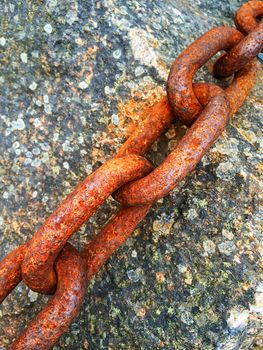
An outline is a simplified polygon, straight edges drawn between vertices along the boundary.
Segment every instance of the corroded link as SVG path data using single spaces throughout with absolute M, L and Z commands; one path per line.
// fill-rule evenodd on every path
M 0 262 L 0 305 L 4 300 L 22 279 L 21 267 L 27 247 L 27 242 L 12 251 Z
M 128 184 L 115 193 L 115 198 L 123 205 L 136 205 L 150 203 L 164 196 L 169 192 L 187 175 L 194 169 L 205 153 L 211 146 L 223 130 L 228 120 L 230 107 L 227 99 L 222 89 L 221 94 L 212 98 L 206 107 L 192 126 L 180 141 L 176 147 L 167 157 L 159 167 L 153 170 L 150 174 L 134 183 Z
M 227 87 L 225 91 L 229 100 L 231 109 L 230 114 L 231 115 L 235 114 L 238 110 L 243 104 L 248 95 L 251 91 L 255 83 L 256 77 L 257 68 L 257 64 L 256 59 L 254 59 L 242 69 L 236 73 L 234 78 L 231 84 Z
M 185 124 L 190 125 L 192 124 L 198 114 L 202 111 L 202 107 L 194 93 L 192 85 L 192 80 L 197 70 L 219 51 L 225 49 L 230 49 L 240 41 L 244 36 L 234 28 L 226 27 L 217 27 L 204 34 L 182 52 L 173 63 L 168 77 L 167 90 L 168 97 L 174 112 Z
M 214 66 L 214 73 L 215 77 L 220 78 L 224 78 L 229 76 L 236 72 L 242 68 L 255 57 L 257 56 L 262 49 L 263 45 L 263 23 L 260 23 L 257 27 L 228 52 L 218 59 Z
M 57 288 L 55 294 L 48 303 L 29 324 L 15 342 L 8 347 L 8 350 L 46 350 L 51 348 L 62 334 L 66 331 L 77 314 L 84 297 L 87 282 L 85 265 L 83 260 L 75 248 L 74 248 L 67 242 L 55 263 L 55 268 L 58 278 Z
M 126 207 L 121 208 L 110 220 L 102 230 L 82 251 L 82 256 L 86 262 L 87 276 L 89 281 L 100 269 L 105 262 L 127 239 L 134 230 L 137 225 L 147 214 L 152 204 L 152 203 L 144 206 Z
M 175 149 L 166 159 L 162 164 L 147 176 L 121 188 L 114 194 L 114 198 L 124 205 L 141 205 L 152 202 L 157 199 L 162 197 L 175 187 L 180 178 L 180 172 L 185 166 L 185 171 L 189 171 L 186 168 L 186 164 L 181 164 L 180 160 L 181 154 L 176 157 L 178 150 Z M 234 114 L 241 107 L 252 88 L 255 82 L 256 74 L 256 61 L 254 59 L 236 74 L 230 86 L 226 88 L 225 92 L 230 103 L 230 116 Z M 220 88 L 213 84 L 193 84 L 194 93 L 199 102 L 198 102 L 203 108 L 207 103 L 208 99 L 218 94 Z M 185 149 L 186 153 L 191 151 Z M 172 178 L 172 174 L 177 177 Z M 170 161 L 170 165 L 166 163 Z
M 230 103 L 230 116 L 234 115 L 243 104 L 246 98 L 252 89 L 255 83 L 256 78 L 257 64 L 256 59 L 251 60 L 246 66 L 236 73 L 232 82 L 225 90 L 227 96 Z M 203 83 L 195 83 L 193 85 L 195 94 L 200 103 L 204 107 L 207 102 L 208 96 L 215 96 L 218 92 L 219 87 L 215 84 Z
M 143 155 L 154 141 L 160 136 L 173 120 L 174 116 L 170 107 L 170 105 L 166 96 L 165 96 L 153 106 L 148 109 L 145 113 L 145 117 L 132 134 L 127 140 L 121 147 L 115 156 L 118 157 L 132 153 Z
M 245 35 L 246 35 L 252 31 L 257 27 L 259 23 L 258 24 L 257 18 L 259 18 L 263 16 L 263 2 L 261 1 L 250 1 L 242 5 L 236 13 L 235 18 L 235 24 L 239 31 L 240 31 Z
M 100 267 L 121 243 L 122 244 L 133 231 L 136 226 L 144 217 L 147 213 L 151 205 L 142 206 L 123 208 L 112 218 L 98 236 L 83 250 L 82 254 L 86 261 L 87 275 L 89 279 L 98 271 Z M 172 119 L 172 113 L 166 96 L 161 101 L 149 109 L 143 122 L 138 128 L 123 145 L 118 153 L 122 155 L 129 152 L 127 145 L 135 145 L 138 153 L 143 153 L 145 149 L 144 143 L 148 138 L 149 133 L 148 126 L 152 126 L 150 133 L 157 138 L 170 123 Z M 21 272 L 20 268 L 27 244 L 27 243 L 10 252 L 7 257 L 0 262 L 0 303 L 21 280 Z M 235 113 L 242 104 L 245 98 L 253 86 L 256 74 L 256 62 L 254 60 L 236 75 L 234 81 L 226 90 L 228 98 L 231 102 L 231 115 Z M 204 83 L 195 83 L 193 86 L 195 93 L 200 103 L 205 106 L 209 98 L 216 95 L 220 92 L 220 88 L 214 84 Z M 148 143 L 148 147 L 156 139 L 150 135 Z M 162 123 L 162 115 L 164 117 Z
M 149 162 L 138 155 L 128 155 L 120 158 L 110 160 L 103 165 L 90 175 L 81 183 L 68 196 L 37 231 L 31 240 L 22 266 L 23 279 L 30 288 L 35 291 L 49 294 L 54 292 L 56 287 L 56 275 L 53 269 L 53 265 L 57 256 L 71 235 L 79 229 L 81 225 L 89 219 L 89 218 L 111 193 L 127 182 L 137 179 L 147 174 L 152 168 Z

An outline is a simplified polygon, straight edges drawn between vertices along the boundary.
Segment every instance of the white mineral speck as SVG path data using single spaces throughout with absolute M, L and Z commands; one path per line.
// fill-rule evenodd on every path
M 144 72 L 144 68 L 141 66 L 139 66 L 135 68 L 135 76 L 137 77 L 141 76 Z
M 230 329 L 231 328 L 243 328 L 247 325 L 249 317 L 249 311 L 247 310 L 240 311 L 235 309 L 233 309 L 230 311 L 230 315 L 228 319 L 227 318 L 227 323 Z
M 17 120 L 12 122 L 12 129 L 15 130 L 21 130 L 25 129 L 25 124 L 23 120 L 24 119 L 18 118 Z
M 63 165 L 64 168 L 68 170 L 69 168 L 69 163 L 68 162 L 64 162 Z
M 109 86 L 105 86 L 104 90 L 106 95 L 109 95 L 111 92 L 111 88 Z
M 45 32 L 49 34 L 51 34 L 53 30 L 53 29 L 50 23 L 47 23 L 44 27 Z
M 79 88 L 83 90 L 85 90 L 89 85 L 84 81 L 83 81 L 79 83 Z
M 193 208 L 191 208 L 186 214 L 188 220 L 192 220 L 198 217 L 198 215 L 197 211 Z
M 115 114 L 113 114 L 111 120 L 114 125 L 118 126 L 119 124 L 119 119 L 117 115 Z
M 84 139 L 82 135 L 81 134 L 78 138 L 78 142 L 82 144 L 84 143 Z
M 21 53 L 20 56 L 22 62 L 26 64 L 28 62 L 28 58 L 27 53 Z
M 131 253 L 131 255 L 133 258 L 137 258 L 137 253 L 134 249 Z
M 115 59 L 119 59 L 120 58 L 122 53 L 120 49 L 118 49 L 113 52 L 113 56 Z
M 41 124 L 40 120 L 37 118 L 36 118 L 33 123 L 35 127 L 39 127 Z
M 4 222 L 3 216 L 2 218 L 0 215 L 0 226 L 2 226 Z
M 42 199 L 43 204 L 44 203 L 48 201 L 48 197 L 46 196 L 45 195 Z
M 138 282 L 140 278 L 137 272 L 137 271 L 132 270 L 128 270 L 127 273 L 128 278 L 132 281 L 134 282 Z
M 43 98 L 44 103 L 47 104 L 49 103 L 49 96 L 48 95 L 44 95 Z
M 28 151 L 25 153 L 25 154 L 27 158 L 32 158 L 32 152 Z
M 37 83 L 36 82 L 32 82 L 29 86 L 29 89 L 33 91 L 35 91 L 37 87 Z
M 234 234 L 231 232 L 225 229 L 223 229 L 222 233 L 228 240 L 232 240 L 234 238 Z
M 31 52 L 32 57 L 37 58 L 39 57 L 39 52 L 35 50 Z
M 41 165 L 41 160 L 37 159 L 34 159 L 31 163 L 32 166 L 37 167 Z
M 3 198 L 6 199 L 8 199 L 9 195 L 7 191 L 6 190 L 3 194 Z
M 0 44 L 3 48 L 6 44 L 6 39 L 3 37 L 1 37 L 0 40 Z
M 36 100 L 35 103 L 38 107 L 41 107 L 42 106 L 42 102 L 40 100 Z
M 50 104 L 46 104 L 44 107 L 44 111 L 48 114 L 51 114 L 52 112 L 52 108 Z
M 55 132 L 53 135 L 53 140 L 54 142 L 58 141 L 59 137 L 59 133 Z
M 69 10 L 66 15 L 66 20 L 69 25 L 71 25 L 75 22 L 78 21 L 78 9 L 76 8 Z
M 29 290 L 28 297 L 29 295 L 29 299 L 31 302 L 35 302 L 38 298 L 38 293 L 35 292 L 31 290 Z
M 158 46 L 158 41 L 153 35 L 146 31 L 142 29 L 135 28 L 131 28 L 128 32 L 128 36 L 130 43 L 131 50 L 135 59 L 139 61 L 143 65 L 150 67 L 154 67 L 158 72 L 161 77 L 166 78 L 167 74 L 166 68 L 161 59 L 157 48 Z
M 63 151 L 68 152 L 74 151 L 73 150 L 73 149 L 70 145 L 70 141 L 68 140 L 66 140 L 62 145 Z
M 35 155 L 39 155 L 40 153 L 40 149 L 37 147 L 36 147 L 32 149 L 32 153 Z
M 187 266 L 180 264 L 178 264 L 177 267 L 179 272 L 181 273 L 185 273 L 187 270 Z

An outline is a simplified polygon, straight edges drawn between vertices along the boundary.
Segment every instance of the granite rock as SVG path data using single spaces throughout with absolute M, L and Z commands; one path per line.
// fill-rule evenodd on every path
M 28 239 L 64 197 L 89 173 L 112 156 L 136 122 L 139 110 L 163 94 L 170 65 L 175 57 L 196 38 L 212 27 L 219 25 L 233 25 L 233 15 L 243 1 L 181 0 L 154 1 L 116 0 L 93 1 L 75 0 L 20 1 L 9 0 L 1 2 L 0 75 L 0 145 L 1 149 L 0 188 L 1 197 L 0 226 L 0 260 L 12 249 Z M 124 246 L 119 249 L 106 264 L 90 285 L 78 317 L 53 349 L 121 350 L 176 349 L 226 350 L 260 348 L 262 344 L 262 310 L 263 306 L 261 217 L 259 204 L 262 167 L 260 163 L 262 126 L 262 69 L 259 65 L 257 84 L 244 105 L 233 118 L 221 137 L 203 159 L 195 171 L 168 196 L 155 204 L 147 217 Z M 0 349 L 4 349 L 46 302 L 48 297 L 39 295 L 20 284 L 0 308 Z M 118 205 L 110 198 L 96 214 L 71 240 L 79 249 L 97 233 Z M 166 134 L 152 148 L 147 157 L 157 166 L 174 146 L 186 129 L 176 121 Z M 212 80 L 208 63 L 196 76 L 197 80 Z

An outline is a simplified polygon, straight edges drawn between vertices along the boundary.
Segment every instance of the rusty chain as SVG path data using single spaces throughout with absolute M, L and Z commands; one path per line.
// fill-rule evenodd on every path
M 46 306 L 29 324 L 19 337 L 8 349 L 50 349 L 67 329 L 75 316 L 83 300 L 86 287 L 91 278 L 98 272 L 105 261 L 126 241 L 137 225 L 145 216 L 154 202 L 168 193 L 195 168 L 199 161 L 223 131 L 229 119 L 241 106 L 254 85 L 256 74 L 256 55 L 261 52 L 263 41 L 263 24 L 258 21 L 263 15 L 263 1 L 249 1 L 238 10 L 235 17 L 236 29 L 228 27 L 218 27 L 210 30 L 199 38 L 179 55 L 172 65 L 167 84 L 167 95 L 147 111 L 143 121 L 120 149 L 112 160 L 108 161 L 90 175 L 71 192 L 38 230 L 32 239 L 9 253 L 0 263 L 0 301 L 1 303 L 22 279 L 31 289 L 40 293 L 54 294 Z M 67 241 L 111 194 L 122 206 L 101 231 L 80 253 L 72 246 Z M 176 117 L 189 127 L 187 133 L 159 167 L 155 168 L 144 158 L 144 154 L 152 143 L 161 135 Z M 230 77 L 234 73 L 232 81 L 225 90 L 212 83 L 192 83 L 192 79 L 199 68 L 220 50 L 226 51 L 215 63 L 213 69 L 214 76 L 218 78 Z

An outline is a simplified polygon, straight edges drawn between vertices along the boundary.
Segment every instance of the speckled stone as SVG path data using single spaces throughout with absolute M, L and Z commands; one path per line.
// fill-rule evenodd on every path
M 181 0 L 154 1 L 116 0 L 93 1 L 75 0 L 20 1 L 10 0 L 0 2 L 1 24 L 0 53 L 1 62 L 0 79 L 1 92 L 0 97 L 0 189 L 2 198 L 0 216 L 0 258 L 4 257 L 10 250 L 28 239 L 63 198 L 89 173 L 111 157 L 124 140 L 125 127 L 130 115 L 121 107 L 133 96 L 137 104 L 144 100 L 148 93 L 164 89 L 170 65 L 175 57 L 196 38 L 209 29 L 218 25 L 233 25 L 233 15 L 243 1 Z M 260 164 L 262 131 L 262 68 L 258 75 L 258 82 L 246 103 L 233 118 L 221 137 L 191 175 L 165 199 L 158 201 L 127 243 L 114 254 L 88 288 L 85 300 L 78 317 L 53 349 L 125 350 L 172 349 L 226 350 L 260 348 L 262 344 L 262 315 L 263 309 L 261 220 L 259 202 L 262 168 Z M 21 283 L 0 308 L 0 349 L 4 349 L 46 302 L 48 297 L 35 294 Z M 79 249 L 100 229 L 118 205 L 110 198 L 89 222 L 71 240 Z M 184 128 L 177 123 L 149 151 L 148 158 L 157 166 L 176 143 Z M 208 65 L 197 74 L 197 80 L 211 79 Z

